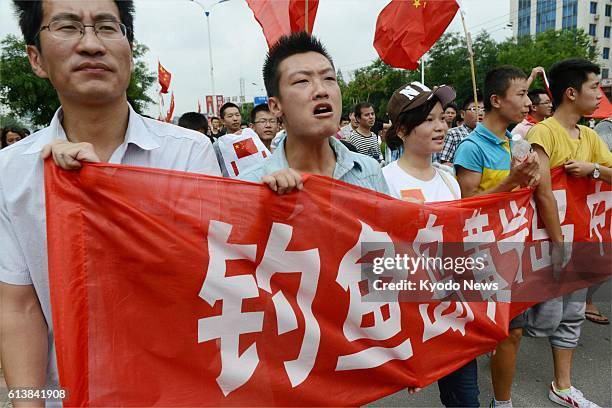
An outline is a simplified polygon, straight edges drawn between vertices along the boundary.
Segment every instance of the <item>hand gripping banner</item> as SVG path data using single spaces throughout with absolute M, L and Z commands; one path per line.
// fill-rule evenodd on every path
M 561 170 L 554 173 L 554 185 L 565 241 L 575 243 L 565 250 L 564 270 L 549 267 L 556 259 L 536 212 L 530 189 L 424 206 L 408 203 L 324 177 L 307 176 L 304 191 L 278 196 L 263 185 L 179 172 L 101 164 L 87 164 L 78 172 L 62 171 L 47 160 L 45 171 L 50 285 L 60 381 L 69 394 L 65 405 L 118 406 L 283 406 L 362 405 L 409 386 L 424 387 L 495 347 L 507 334 L 509 320 L 530 305 L 609 279 L 612 201 L 610 185 L 592 180 L 568 178 Z M 441 256 L 441 251 L 466 253 L 473 261 L 443 265 L 423 263 L 414 268 L 396 266 L 390 275 L 379 270 L 389 261 Z M 390 285 L 414 281 L 417 287 L 394 290 Z

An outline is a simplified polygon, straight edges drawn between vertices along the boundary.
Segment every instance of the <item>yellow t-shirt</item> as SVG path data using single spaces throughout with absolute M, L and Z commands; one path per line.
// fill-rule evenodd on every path
M 550 117 L 531 128 L 526 136 L 527 140 L 532 144 L 540 145 L 548 156 L 551 169 L 562 165 L 569 160 L 574 160 L 593 163 L 598 163 L 603 166 L 612 167 L 612 154 L 607 146 L 595 131 L 585 126 L 577 125 L 580 131 L 578 139 L 573 139 L 554 117 Z

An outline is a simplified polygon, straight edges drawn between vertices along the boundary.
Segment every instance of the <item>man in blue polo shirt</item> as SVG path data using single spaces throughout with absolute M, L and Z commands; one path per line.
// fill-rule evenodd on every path
M 511 135 L 507 129 L 510 123 L 517 123 L 523 120 L 529 110 L 531 102 L 527 94 L 529 84 L 526 76 L 520 69 L 510 66 L 503 66 L 490 71 L 486 76 L 484 88 L 484 96 L 485 118 L 466 139 L 461 142 L 456 152 L 454 163 L 463 198 L 492 193 L 511 191 L 518 187 L 537 185 L 539 178 L 538 173 L 539 169 L 537 157 L 533 152 L 520 162 L 511 156 Z M 523 320 L 521 314 L 511 321 L 509 337 L 498 344 L 496 352 L 491 361 L 491 374 L 495 396 L 490 406 L 503 407 L 511 407 L 511 387 L 514 375 L 516 355 L 522 334 Z

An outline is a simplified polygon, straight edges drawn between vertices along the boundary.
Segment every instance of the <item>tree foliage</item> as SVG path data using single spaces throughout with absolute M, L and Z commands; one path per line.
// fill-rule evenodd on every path
M 597 58 L 596 51 L 590 47 L 589 37 L 583 30 L 572 30 L 556 31 L 550 30 L 534 37 L 526 36 L 517 40 L 509 39 L 498 44 L 487 32 L 482 32 L 475 37 L 473 42 L 477 87 L 481 92 L 486 73 L 497 65 L 510 64 L 519 67 L 528 75 L 535 66 L 543 66 L 547 71 L 553 63 L 563 59 L 575 57 L 585 58 L 596 63 Z M 420 80 L 420 72 L 395 69 L 378 59 L 369 66 L 356 70 L 353 79 L 347 83 L 342 76 L 339 80 L 343 98 L 343 110 L 346 114 L 356 102 L 368 101 L 373 104 L 378 117 L 384 117 L 388 100 L 396 89 L 404 84 L 414 80 Z M 472 94 L 473 90 L 468 52 L 464 36 L 458 33 L 449 33 L 442 36 L 429 52 L 425 70 L 425 81 L 428 86 L 444 84 L 453 86 L 457 93 L 457 101 L 461 102 Z M 543 86 L 539 81 L 534 86 Z
M 37 77 L 32 71 L 25 50 L 25 42 L 13 35 L 9 35 L 0 42 L 1 53 L 0 60 L 0 102 L 8 108 L 13 116 L 19 117 L 38 126 L 45 126 L 49 123 L 60 104 L 55 90 L 48 80 Z M 145 62 L 141 60 L 148 50 L 147 46 L 134 42 L 133 50 L 135 67 L 127 93 L 128 98 L 135 110 L 141 112 L 152 100 L 147 96 L 146 91 L 155 81 L 156 77 L 153 73 L 148 71 Z

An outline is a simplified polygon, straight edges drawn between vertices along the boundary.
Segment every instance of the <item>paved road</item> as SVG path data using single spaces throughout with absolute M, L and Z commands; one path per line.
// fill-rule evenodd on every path
M 612 356 L 611 347 L 612 325 L 599 325 L 586 321 L 583 325 L 582 335 L 575 355 L 574 364 L 573 385 L 583 391 L 584 395 L 602 407 L 612 407 Z M 513 389 L 513 407 L 560 407 L 548 400 L 548 388 L 552 378 L 552 358 L 549 344 L 546 339 L 523 338 L 517 364 L 517 372 Z M 372 407 L 402 406 L 419 407 L 441 407 L 437 385 L 434 384 L 416 395 L 410 396 L 405 392 L 400 392 L 372 403 Z M 488 406 L 492 393 L 488 358 L 484 356 L 478 359 L 479 369 L 480 402 L 483 407 Z M 608 316 L 611 316 L 611 303 L 598 303 L 598 307 Z
M 575 360 L 573 382 L 589 398 L 603 407 L 612 407 L 612 349 L 611 345 L 612 325 L 598 325 L 585 321 Z M 552 359 L 548 342 L 544 339 L 524 338 L 521 345 L 515 384 L 513 391 L 514 407 L 559 407 L 547 399 L 548 387 L 552 379 Z M 440 407 L 437 387 L 435 384 L 415 395 L 409 397 L 405 391 L 387 397 L 370 404 L 371 407 L 381 407 L 385 406 Z M 479 362 L 479 380 L 481 393 L 480 397 L 481 405 L 486 407 L 492 395 L 488 362 L 488 357 L 480 357 Z M 0 371 L 0 408 L 6 400 L 6 391 L 3 377 Z M 608 316 L 612 316 L 611 303 L 599 303 L 598 307 Z

